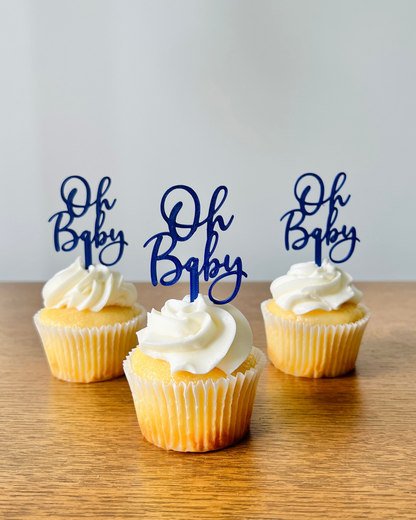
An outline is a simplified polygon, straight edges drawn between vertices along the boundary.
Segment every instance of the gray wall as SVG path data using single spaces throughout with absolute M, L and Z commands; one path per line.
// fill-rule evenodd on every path
M 55 253 L 49 216 L 63 208 L 58 192 L 64 177 L 77 174 L 86 176 L 94 188 L 102 176 L 109 175 L 114 181 L 109 195 L 119 200 L 107 219 L 109 226 L 124 230 L 130 244 L 117 268 L 130 280 L 148 281 L 150 250 L 141 248 L 146 239 L 165 228 L 159 213 L 160 197 L 171 184 L 184 183 L 194 187 L 206 208 L 213 189 L 223 183 L 231 190 L 222 215 L 235 215 L 235 222 L 221 238 L 218 255 L 242 256 L 250 280 L 270 280 L 286 272 L 290 264 L 313 258 L 313 246 L 296 253 L 285 251 L 283 244 L 284 225 L 278 221 L 285 211 L 294 208 L 293 185 L 300 173 L 317 172 L 329 184 L 337 172 L 345 171 L 349 177 L 343 193 L 353 195 L 349 204 L 340 214 L 339 222 L 356 226 L 361 242 L 344 268 L 360 280 L 415 280 L 416 233 L 415 210 L 416 30 L 416 2 L 400 0 L 290 0 L 286 1 L 102 0 L 1 0 L 0 5 L 0 223 L 0 279 L 5 280 L 45 280 L 72 261 L 76 253 Z M 202 236 L 183 250 L 183 256 L 202 253 Z

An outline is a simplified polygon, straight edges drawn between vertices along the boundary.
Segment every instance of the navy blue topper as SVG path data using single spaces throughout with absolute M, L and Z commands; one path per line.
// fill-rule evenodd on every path
M 347 228 L 344 224 L 340 231 L 334 227 L 339 211 L 336 204 L 343 208 L 350 200 L 350 195 L 344 200 L 338 193 L 343 186 L 346 180 L 346 174 L 341 172 L 334 179 L 330 195 L 325 200 L 325 187 L 321 178 L 317 175 L 313 173 L 307 173 L 300 176 L 295 185 L 294 191 L 295 197 L 299 204 L 299 208 L 287 212 L 282 216 L 281 221 L 287 217 L 285 236 L 285 243 L 286 251 L 290 249 L 290 235 L 295 232 L 301 236 L 292 242 L 291 247 L 295 250 L 299 250 L 306 247 L 310 238 L 315 239 L 315 262 L 319 267 L 322 262 L 322 246 L 324 242 L 328 246 L 332 245 L 329 252 L 329 257 L 332 262 L 337 263 L 342 263 L 349 259 L 352 255 L 354 251 L 356 243 L 360 241 L 357 236 L 355 227 L 351 227 L 347 232 Z M 316 228 L 310 233 L 301 225 L 307 216 L 315 215 L 326 203 L 329 203 L 326 229 Z M 301 181 L 308 178 L 317 181 L 319 192 L 318 200 L 310 200 L 308 196 L 311 190 L 310 184 L 305 187 L 299 196 L 298 187 Z M 333 258 L 338 246 L 350 242 L 348 251 L 344 257 L 340 259 Z M 294 222 L 296 215 L 300 217 Z
M 215 258 L 211 258 L 214 253 L 219 241 L 219 232 L 214 228 L 217 224 L 220 231 L 226 231 L 230 226 L 235 216 L 231 216 L 227 224 L 221 215 L 215 216 L 223 205 L 228 195 L 228 189 L 224 186 L 220 186 L 215 190 L 211 199 L 207 217 L 200 221 L 201 208 L 199 198 L 193 189 L 184 185 L 175 185 L 168 189 L 163 196 L 161 202 L 161 214 L 168 226 L 168 231 L 157 233 L 145 242 L 144 247 L 154 241 L 153 251 L 151 257 L 151 280 L 154 287 L 158 284 L 157 264 L 161 261 L 169 261 L 174 267 L 159 278 L 160 285 L 169 286 L 178 282 L 184 270 L 190 273 L 190 298 L 192 302 L 197 298 L 199 291 L 199 278 L 202 273 L 205 281 L 214 280 L 209 289 L 208 296 L 215 304 L 225 304 L 234 299 L 240 289 L 242 278 L 248 276 L 243 270 L 241 257 L 237 257 L 232 264 L 228 253 L 222 262 Z M 198 257 L 190 257 L 183 266 L 178 258 L 171 254 L 179 242 L 184 242 L 190 239 L 200 227 L 206 225 L 206 239 L 203 262 L 200 268 Z M 193 220 L 190 224 L 179 223 L 178 218 L 183 205 L 182 201 L 177 202 L 168 215 L 165 208 L 167 198 L 172 192 L 182 190 L 186 192 L 193 198 L 194 210 Z M 235 287 L 230 297 L 221 301 L 213 298 L 212 291 L 217 282 L 231 276 L 235 276 Z M 170 244 L 162 253 L 160 250 L 165 238 L 170 240 Z M 187 230 L 183 236 L 179 235 L 179 230 Z M 219 274 L 222 267 L 225 272 Z
M 110 267 L 115 264 L 122 258 L 124 247 L 129 244 L 124 240 L 124 234 L 122 230 L 117 233 L 112 228 L 109 233 L 101 230 L 106 217 L 105 210 L 109 211 L 115 206 L 116 199 L 111 203 L 104 197 L 111 185 L 111 179 L 107 177 L 102 178 L 99 184 L 95 201 L 91 201 L 91 190 L 89 184 L 83 177 L 74 175 L 65 179 L 61 186 L 60 195 L 66 206 L 66 210 L 55 213 L 48 221 L 56 219 L 54 231 L 54 243 L 56 251 L 71 251 L 76 248 L 80 240 L 84 243 L 85 268 L 87 269 L 92 263 L 92 247 L 101 248 L 98 258 L 99 263 Z M 96 216 L 93 231 L 85 230 L 79 235 L 71 227 L 75 219 L 82 217 L 95 205 Z M 114 246 L 118 249 L 118 255 L 112 263 L 103 260 L 103 252 Z M 72 188 L 67 195 L 65 192 L 66 184 L 71 181 L 78 187 Z M 60 239 L 63 233 L 68 239 L 62 244 Z M 81 197 L 78 193 L 80 188 L 83 192 Z

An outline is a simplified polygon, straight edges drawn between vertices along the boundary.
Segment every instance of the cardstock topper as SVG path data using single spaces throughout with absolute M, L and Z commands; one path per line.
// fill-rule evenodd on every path
M 185 185 L 175 185 L 168 189 L 162 197 L 160 209 L 163 218 L 167 225 L 168 230 L 156 234 L 147 240 L 144 248 L 154 241 L 150 266 L 152 284 L 155 286 L 159 283 L 164 286 L 171 286 L 179 281 L 184 270 L 190 273 L 190 298 L 192 302 L 197 298 L 199 291 L 199 279 L 202 274 L 205 281 L 213 280 L 208 292 L 209 299 L 217 304 L 226 304 L 235 298 L 241 286 L 242 277 L 248 277 L 243 269 L 241 257 L 237 257 L 232 263 L 227 253 L 222 261 L 213 256 L 219 241 L 219 232 L 228 230 L 234 218 L 232 215 L 226 224 L 222 216 L 218 214 L 228 195 L 228 189 L 224 186 L 219 186 L 213 193 L 206 218 L 201 220 L 201 207 L 199 198 L 193 189 Z M 203 258 L 191 257 L 183 264 L 173 253 L 178 244 L 190 240 L 201 227 L 206 227 L 206 239 Z M 184 195 L 185 193 L 191 196 L 193 204 L 193 217 L 189 223 L 180 223 L 179 218 L 184 204 L 182 200 L 178 201 L 168 213 L 166 209 L 168 197 L 172 194 Z M 232 294 L 224 300 L 217 300 L 212 293 L 215 286 L 219 281 L 235 276 L 235 285 Z M 172 266 L 170 270 L 159 277 L 157 267 L 160 262 L 167 262 Z
M 110 211 L 116 203 L 116 198 L 111 203 L 104 196 L 110 188 L 111 182 L 110 177 L 103 177 L 98 186 L 96 198 L 92 200 L 91 188 L 85 178 L 75 175 L 67 178 L 62 182 L 60 193 L 66 209 L 58 212 L 50 217 L 49 222 L 55 220 L 54 237 L 55 250 L 68 252 L 73 250 L 82 242 L 84 249 L 84 261 L 86 270 L 93 262 L 93 248 L 99 251 L 98 262 L 106 266 L 115 265 L 122 257 L 125 248 L 128 244 L 125 240 L 123 231 L 116 232 L 113 228 L 108 232 L 102 230 L 106 217 L 106 211 Z M 96 213 L 93 228 L 78 233 L 71 227 L 77 219 L 82 219 L 90 210 Z M 112 261 L 104 259 L 104 253 L 108 257 L 111 249 L 111 256 L 116 259 Z
M 342 263 L 348 260 L 353 254 L 358 239 L 355 227 L 347 228 L 346 224 L 340 229 L 334 226 L 339 214 L 339 209 L 345 206 L 350 201 L 350 194 L 344 199 L 339 193 L 344 185 L 347 177 L 345 173 L 341 172 L 334 179 L 329 195 L 325 198 L 325 188 L 324 183 L 318 175 L 313 173 L 307 173 L 300 176 L 297 181 L 294 188 L 294 195 L 300 207 L 289 211 L 281 217 L 281 221 L 287 218 L 285 233 L 285 249 L 300 250 L 307 246 L 310 238 L 314 240 L 315 252 L 315 263 L 320 267 L 322 263 L 322 249 L 324 244 L 330 248 L 328 256 L 333 263 Z M 316 214 L 325 206 L 328 212 L 325 229 L 317 227 L 310 232 L 303 226 L 306 218 Z M 312 184 L 318 189 L 318 197 L 311 196 Z M 341 257 L 339 251 L 347 247 L 347 252 Z M 309 182 L 300 193 L 301 185 L 305 185 L 305 181 Z

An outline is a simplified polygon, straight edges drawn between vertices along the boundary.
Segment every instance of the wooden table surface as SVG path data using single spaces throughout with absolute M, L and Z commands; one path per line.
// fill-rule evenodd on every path
M 342 378 L 316 380 L 292 377 L 279 372 L 268 362 L 260 380 L 249 435 L 238 444 L 225 450 L 203 454 L 167 452 L 147 443 L 140 433 L 129 388 L 124 377 L 103 383 L 71 384 L 57 380 L 50 373 L 32 318 L 41 305 L 41 284 L 0 284 L 0 404 L 1 416 L 0 445 L 0 518 L 11 519 L 39 518 L 276 519 L 379 519 L 416 518 L 416 283 L 359 283 L 372 316 L 364 337 L 355 371 Z M 270 296 L 267 283 L 245 283 L 235 302 L 252 324 L 255 345 L 265 350 L 265 337 L 259 304 Z M 187 287 L 181 284 L 167 289 L 138 283 L 139 302 L 148 308 L 160 308 L 167 298 L 184 296 Z

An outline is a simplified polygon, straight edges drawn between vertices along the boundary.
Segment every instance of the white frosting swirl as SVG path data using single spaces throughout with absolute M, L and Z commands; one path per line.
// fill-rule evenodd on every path
M 80 257 L 67 268 L 59 272 L 44 285 L 42 293 L 45 307 L 50 308 L 75 308 L 79 310 L 89 310 L 97 312 L 106 306 L 114 305 L 121 306 L 132 306 L 137 298 L 137 292 L 134 284 L 124 282 L 123 276 L 118 272 L 112 271 L 107 267 L 100 264 L 89 266 L 88 270 L 85 269 Z
M 344 303 L 348 301 L 357 304 L 362 299 L 362 293 L 351 284 L 352 278 L 349 274 L 336 267 L 325 258 L 320 268 L 313 262 L 294 264 L 286 275 L 278 278 L 273 281 L 270 288 L 273 297 L 277 305 L 282 309 L 293 312 L 298 315 L 304 314 L 317 309 L 329 311 L 338 309 Z
M 240 311 L 230 304 L 216 305 L 211 302 L 208 297 L 200 294 L 192 304 L 188 295 L 182 300 L 168 300 L 160 312 L 153 309 L 148 315 L 147 327 L 137 332 L 140 348 L 143 353 L 153 358 L 167 361 L 170 365 L 172 373 L 183 370 L 195 374 L 206 374 L 217 366 L 228 375 L 241 365 L 251 352 L 253 338 L 251 329 L 247 320 Z

